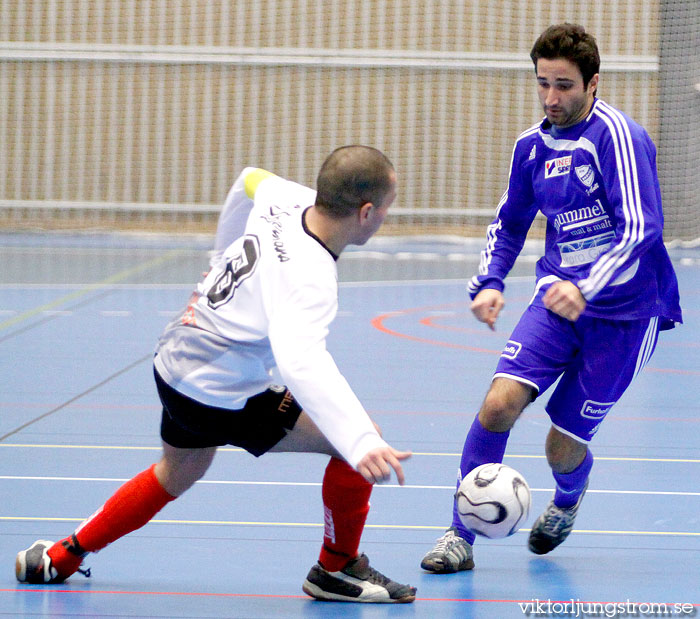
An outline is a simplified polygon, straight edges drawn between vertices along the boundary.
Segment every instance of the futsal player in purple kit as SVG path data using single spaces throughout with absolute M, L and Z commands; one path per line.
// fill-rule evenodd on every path
M 594 458 L 588 446 L 606 415 L 652 356 L 660 330 L 670 329 L 682 320 L 676 276 L 662 239 L 663 215 L 655 162 L 656 148 L 645 130 L 630 118 L 597 97 L 600 59 L 595 39 L 579 25 L 563 24 L 550 27 L 539 36 L 530 53 L 536 70 L 538 96 L 546 117 L 517 138 L 512 156 L 508 185 L 490 225 L 478 272 L 468 285 L 474 316 L 492 329 L 504 304 L 504 281 L 522 248 L 535 215 L 540 211 L 547 219 L 545 251 L 537 263 L 535 293 L 502 351 L 487 395 L 467 435 L 461 459 L 459 481 L 479 464 L 503 460 L 510 429 L 526 406 L 561 378 L 545 407 L 552 423 L 544 447 L 555 481 L 555 495 L 533 525 L 527 545 L 534 554 L 548 553 L 564 541 L 571 531 L 587 485 Z M 451 526 L 421 562 L 421 568 L 437 574 L 473 569 L 473 533 L 462 525 L 454 504 Z

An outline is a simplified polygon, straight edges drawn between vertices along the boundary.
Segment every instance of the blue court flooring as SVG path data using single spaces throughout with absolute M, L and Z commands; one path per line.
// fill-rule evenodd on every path
M 525 255 L 507 281 L 506 307 L 494 333 L 471 317 L 465 285 L 477 266 L 479 244 L 387 239 L 341 256 L 339 312 L 328 342 L 339 366 L 392 446 L 414 451 L 406 466 L 407 486 L 377 485 L 361 547 L 381 572 L 418 587 L 417 601 L 409 605 L 363 605 L 314 602 L 301 591 L 302 580 L 317 558 L 322 536 L 321 480 L 327 458 L 318 455 L 272 454 L 257 459 L 236 448 L 221 449 L 206 477 L 144 527 L 88 558 L 93 577 L 72 576 L 65 584 L 48 587 L 21 585 L 14 579 L 14 556 L 35 540 L 64 538 L 120 485 L 158 459 L 160 410 L 149 363 L 158 337 L 166 322 L 180 311 L 206 264 L 209 239 L 189 238 L 5 234 L 0 239 L 0 349 L 2 357 L 0 400 L 0 560 L 0 617 L 153 617 L 182 618 L 409 617 L 413 618 L 559 616 L 648 616 L 666 609 L 666 616 L 697 616 L 700 597 L 700 249 L 671 250 L 681 286 L 685 325 L 661 334 L 656 354 L 603 424 L 591 447 L 596 459 L 588 492 L 569 540 L 549 555 L 536 557 L 526 549 L 527 531 L 553 493 L 553 481 L 542 450 L 549 422 L 544 410 L 547 394 L 530 406 L 512 430 L 505 461 L 523 473 L 532 488 L 533 503 L 526 527 L 506 540 L 477 540 L 474 572 L 434 576 L 419 569 L 420 559 L 449 524 L 454 483 L 464 437 L 486 391 L 499 353 L 532 291 L 534 262 Z

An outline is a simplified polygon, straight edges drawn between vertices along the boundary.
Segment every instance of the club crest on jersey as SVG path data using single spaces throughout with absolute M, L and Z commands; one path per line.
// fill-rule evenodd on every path
M 575 172 L 580 181 L 586 186 L 590 188 L 593 184 L 595 176 L 591 165 L 590 164 L 575 166 Z
M 502 357 L 510 359 L 515 359 L 519 353 L 522 348 L 522 344 L 518 342 L 512 340 L 508 340 L 505 346 L 501 355 Z
M 568 156 L 560 157 L 546 161 L 545 164 L 545 179 L 564 175 L 569 173 L 571 166 L 572 156 Z

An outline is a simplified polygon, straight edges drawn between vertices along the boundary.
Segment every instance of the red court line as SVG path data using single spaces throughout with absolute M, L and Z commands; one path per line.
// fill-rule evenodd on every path
M 61 594 L 90 594 L 113 595 L 141 595 L 164 596 L 207 597 L 244 598 L 264 598 L 287 599 L 313 599 L 305 595 L 260 594 L 228 593 L 204 592 L 155 591 L 133 591 L 101 590 L 87 589 L 83 590 L 63 589 L 48 588 L 40 586 L 31 588 L 0 589 L 0 593 L 4 592 L 15 593 L 38 593 Z
M 307 595 L 259 594 L 200 592 L 158 591 L 127 591 L 97 590 L 89 589 L 81 590 L 48 588 L 41 586 L 29 588 L 0 589 L 0 593 L 4 592 L 11 593 L 36 593 L 43 592 L 47 593 L 76 594 L 127 595 L 177 596 L 188 597 L 213 597 L 236 598 L 287 599 L 300 599 L 313 600 Z M 461 598 L 425 598 L 417 597 L 415 602 L 453 602 L 476 603 L 505 604 L 528 604 L 538 601 L 546 601 L 543 599 L 534 598 L 528 599 L 491 599 Z M 689 605 L 695 607 L 700 607 L 700 603 L 682 602 L 628 602 L 632 605 L 653 604 L 665 604 L 669 607 L 679 604 Z M 587 605 L 594 605 L 618 604 L 621 602 L 606 602 L 586 601 L 575 599 L 574 602 Z M 565 600 L 546 600 L 551 604 L 557 604 L 572 603 L 572 598 Z
M 432 328 L 461 333 L 477 334 L 482 336 L 502 337 L 502 333 L 493 332 L 487 329 L 484 329 L 484 325 L 480 325 L 479 327 L 471 327 L 450 325 L 440 324 L 440 321 L 447 319 L 445 318 L 454 319 L 460 317 L 470 317 L 466 314 L 455 314 L 449 317 L 445 316 L 431 316 L 423 318 L 419 320 L 419 324 Z
M 99 590 L 89 589 L 81 590 L 48 588 L 41 586 L 29 588 L 0 589 L 0 593 L 4 592 L 13 593 L 33 593 L 90 594 L 113 595 L 141 595 L 164 596 L 205 597 L 244 598 L 252 598 L 297 599 L 311 600 L 314 598 L 304 595 L 258 594 L 202 592 L 156 591 L 137 591 Z M 486 600 L 450 598 L 416 598 L 416 601 L 445 602 L 473 602 L 514 603 L 518 600 Z
M 467 314 L 458 314 L 456 313 L 451 316 L 431 316 L 420 319 L 420 324 L 432 328 L 461 333 L 478 334 L 482 337 L 487 336 L 500 336 L 501 334 L 489 331 L 484 334 L 483 324 L 475 328 L 471 327 L 440 324 L 445 320 L 453 320 L 460 317 L 474 318 Z M 666 349 L 671 349 L 675 348 L 686 349 L 700 348 L 700 342 L 670 342 L 664 341 L 662 345 Z
M 390 318 L 423 312 L 456 307 L 465 305 L 462 303 L 455 303 L 438 306 L 432 306 L 412 308 L 387 313 L 377 316 L 371 320 L 371 325 L 375 328 L 382 332 L 392 336 L 436 346 L 494 354 L 500 354 L 502 350 L 493 350 L 442 341 L 415 336 L 396 331 L 385 326 L 384 321 Z
M 414 341 L 430 345 L 470 351 L 500 355 L 502 351 L 488 349 L 416 336 L 391 329 L 385 325 L 385 321 L 391 318 L 406 316 L 420 312 L 443 310 L 447 308 L 452 308 L 465 304 L 459 303 L 411 308 L 390 312 L 374 317 L 371 321 L 371 325 L 378 330 L 386 334 L 403 339 Z M 670 374 L 676 374 L 694 376 L 700 375 L 700 371 L 671 368 L 658 368 L 646 366 L 645 371 Z M 418 319 L 419 324 L 430 327 L 456 331 L 466 331 L 468 330 L 455 327 L 438 326 L 433 323 L 433 317 Z

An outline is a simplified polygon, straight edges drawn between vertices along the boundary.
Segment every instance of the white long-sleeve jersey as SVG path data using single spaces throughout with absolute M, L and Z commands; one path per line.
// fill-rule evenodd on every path
M 207 405 L 235 410 L 242 408 L 249 397 L 263 391 L 276 382 L 273 378 L 275 370 L 300 404 L 339 453 L 354 467 L 370 449 L 386 446 L 363 407 L 338 369 L 326 346 L 328 329 L 337 312 L 337 283 L 336 256 L 305 226 L 305 212 L 315 199 L 316 191 L 256 168 L 245 168 L 229 193 L 220 217 L 210 271 L 194 292 L 184 313 L 169 324 L 160 338 L 154 364 L 161 377 L 171 386 L 183 394 Z

